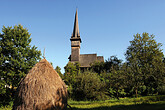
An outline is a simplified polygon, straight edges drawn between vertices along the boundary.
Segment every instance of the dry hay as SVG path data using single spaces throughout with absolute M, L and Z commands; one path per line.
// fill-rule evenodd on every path
M 65 110 L 67 105 L 67 90 L 65 84 L 62 80 L 58 74 L 53 68 L 51 64 L 45 59 L 43 59 L 32 68 L 26 76 L 20 83 L 15 96 L 16 96 L 16 100 L 15 98 L 13 109 L 16 110 L 63 110 L 63 109 Z

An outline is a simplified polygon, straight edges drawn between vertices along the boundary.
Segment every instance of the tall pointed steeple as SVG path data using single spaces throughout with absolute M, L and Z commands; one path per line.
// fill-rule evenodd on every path
M 78 13 L 76 8 L 75 18 L 73 32 L 71 38 L 72 39 L 79 39 L 81 43 L 80 33 L 79 31 L 78 18 Z
M 77 8 L 76 10 L 75 19 L 74 23 L 74 27 L 72 35 L 72 37 L 76 37 L 74 38 L 79 37 L 80 37 L 79 28 L 78 21 L 78 17 Z
M 80 51 L 80 46 L 81 40 L 79 30 L 78 22 L 78 18 L 77 9 L 76 10 L 75 18 L 73 32 L 71 38 L 70 37 L 71 45 L 71 56 L 69 57 L 70 61 L 71 61 L 75 62 L 73 61 L 79 61 Z

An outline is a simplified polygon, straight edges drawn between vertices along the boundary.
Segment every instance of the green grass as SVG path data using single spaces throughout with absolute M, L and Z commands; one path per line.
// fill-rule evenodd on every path
M 73 109 L 74 110 L 165 110 L 165 95 L 161 96 L 150 96 L 135 98 L 120 98 L 119 100 L 115 99 L 108 100 L 104 101 L 68 101 L 68 103 Z
M 12 110 L 13 102 L 12 101 L 8 104 L 10 105 L 2 106 L 0 103 L 0 110 Z
M 68 103 L 72 108 L 74 110 L 165 110 L 165 95 L 159 95 L 157 96 L 149 96 L 134 98 L 120 98 L 119 100 L 115 99 L 113 99 L 102 101 L 75 101 L 69 100 Z M 5 106 L 1 106 L 0 109 L 1 110 L 11 110 L 12 108 L 12 103 L 9 105 Z

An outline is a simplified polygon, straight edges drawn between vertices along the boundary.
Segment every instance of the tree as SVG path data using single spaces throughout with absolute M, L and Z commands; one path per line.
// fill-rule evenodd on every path
M 68 87 L 67 91 L 68 89 L 69 98 L 71 98 L 73 94 L 72 91 L 74 90 L 72 90 L 74 85 L 76 81 L 75 77 L 80 73 L 80 64 L 78 62 L 72 63 L 74 62 L 68 62 L 66 66 L 64 67 L 65 71 L 64 76 L 64 80 L 66 84 Z
M 96 61 L 91 64 L 91 68 L 92 70 L 100 75 L 102 73 L 108 72 L 107 73 L 111 72 L 112 69 L 114 69 L 118 70 L 120 66 L 120 65 L 122 62 L 122 60 L 117 58 L 116 56 L 110 56 L 112 57 L 108 58 L 109 59 L 104 62 L 102 61 L 103 62 L 97 61 Z
M 110 56 L 112 57 L 108 58 L 108 60 L 106 60 L 104 67 L 107 72 L 110 72 L 115 69 L 115 70 L 119 70 L 120 66 L 121 66 L 122 60 L 117 58 L 117 56 Z
M 78 62 L 72 63 L 73 62 L 68 62 L 68 64 L 64 67 L 65 71 L 66 74 L 70 74 L 75 75 L 79 73 L 80 71 L 80 64 Z
M 107 77 L 108 81 L 109 79 L 108 83 L 108 87 L 107 85 L 108 91 L 110 96 L 113 97 L 115 96 L 118 100 L 119 98 L 119 97 L 124 95 L 125 94 L 124 90 L 125 82 L 125 75 L 123 71 L 122 70 L 122 60 L 117 58 L 116 56 L 111 56 L 111 57 L 107 59 L 109 60 L 106 60 L 105 64 L 105 68 L 107 72 L 109 72 L 106 77 Z
M 104 96 L 105 96 L 103 92 L 105 90 L 104 86 L 104 82 L 101 81 L 98 74 L 97 73 L 93 73 L 90 71 L 85 71 L 84 73 L 80 74 L 75 77 L 76 80 L 73 85 L 73 98 L 77 100 L 104 100 Z
M 63 80 L 63 74 L 61 72 L 61 68 L 58 66 L 57 65 L 55 69 L 56 71 Z
M 111 97 L 115 97 L 114 96 L 118 99 L 119 99 L 119 97 L 127 95 L 126 94 L 124 90 L 125 86 L 125 79 L 126 81 L 125 76 L 126 78 L 125 74 L 126 73 L 124 73 L 120 70 L 117 71 L 115 70 L 113 71 L 110 73 L 109 72 L 110 76 L 109 78 L 109 82 L 110 88 L 109 86 L 109 91 L 108 91 Z
M 1 64 L 0 69 L 0 86 L 4 86 L 5 84 L 5 92 L 3 91 L 7 96 L 13 93 L 14 88 L 17 87 L 22 77 L 23 78 L 33 66 L 35 64 L 40 60 L 41 52 L 37 50 L 37 47 L 33 46 L 31 47 L 30 43 L 31 41 L 30 35 L 27 29 L 23 28 L 23 26 L 21 25 L 16 25 L 12 28 L 13 27 L 7 27 L 3 26 L 2 30 L 2 34 L 0 34 L 0 66 Z M 4 90 L 4 88 L 0 87 L 1 88 Z
M 150 88 L 154 88 L 151 90 L 157 91 L 158 86 L 162 84 L 162 80 L 164 76 L 164 70 L 163 58 L 164 56 L 162 50 L 159 48 L 163 45 L 161 43 L 157 43 L 154 39 L 155 36 L 154 35 L 150 35 L 147 33 L 143 33 L 142 36 L 139 34 L 134 35 L 134 39 L 131 41 L 130 42 L 131 45 L 127 48 L 127 50 L 125 54 L 128 66 L 130 69 L 130 76 L 132 77 L 132 81 L 134 82 L 135 91 L 137 92 L 137 90 L 139 87 L 139 86 L 144 84 L 148 89 Z M 149 89 L 148 92 L 151 92 Z
M 130 62 L 129 66 L 127 66 L 127 78 L 125 79 L 129 79 L 130 83 L 133 84 L 133 89 L 135 90 L 136 98 L 138 95 L 138 90 L 140 87 L 141 86 L 145 85 L 144 84 L 143 78 L 145 77 L 143 73 L 142 72 L 142 68 L 139 66 L 137 57 L 136 56 L 132 54 L 132 59 L 130 59 L 131 64 Z
M 104 72 L 104 62 L 100 61 L 102 62 L 98 61 L 96 61 L 91 64 L 91 69 L 95 72 L 99 74 L 99 75 Z

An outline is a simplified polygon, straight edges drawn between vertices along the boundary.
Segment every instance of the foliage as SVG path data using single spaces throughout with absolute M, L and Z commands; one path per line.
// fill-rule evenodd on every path
M 31 47 L 30 43 L 31 41 L 30 35 L 27 29 L 23 28 L 24 27 L 20 25 L 16 25 L 12 28 L 13 27 L 6 27 L 4 26 L 2 30 L 2 34 L 0 36 L 0 66 L 1 64 L 0 69 L 0 94 L 2 100 L 7 99 L 6 97 L 10 97 L 14 90 L 18 85 L 21 79 L 22 78 L 27 74 L 29 69 L 31 69 L 33 65 L 37 63 L 40 58 L 41 52 L 37 50 L 37 47 L 33 46 Z
M 63 74 L 61 72 L 61 68 L 58 66 L 57 65 L 55 69 L 56 71 L 63 80 L 64 75 L 63 77 Z
M 164 77 L 163 85 L 159 86 L 158 89 L 159 94 L 164 95 L 165 95 L 165 79 Z
M 79 67 L 80 65 L 77 61 L 76 63 L 68 62 L 68 64 L 64 67 L 65 71 L 64 76 L 65 83 L 68 85 L 72 85 L 75 81 L 75 77 L 79 74 L 80 70 Z
M 115 98 L 119 99 L 119 97 L 124 97 L 126 94 L 124 90 L 125 86 L 126 88 L 126 83 L 125 83 L 127 79 L 125 73 L 121 70 L 112 70 L 111 74 L 110 72 L 109 75 L 109 91 L 108 91 L 110 96 L 113 97 L 117 97 Z
M 104 82 L 102 82 L 97 74 L 98 73 L 94 73 L 87 71 L 83 73 L 78 75 L 76 78 L 76 81 L 74 85 L 73 84 L 73 89 L 74 99 L 79 100 L 104 100 L 105 96 L 104 98 L 105 95 L 103 93 Z
M 142 71 L 138 64 L 137 59 L 133 56 L 132 62 L 130 66 L 128 67 L 127 68 L 127 77 L 132 85 L 133 89 L 135 90 L 136 96 L 137 98 L 138 93 L 138 89 L 141 88 L 139 87 L 144 85 L 143 77 L 145 77 L 142 73 Z
M 104 72 L 104 62 L 96 61 L 92 63 L 91 66 L 92 71 L 97 72 L 95 73 L 102 74 L 100 73 Z
M 12 110 L 13 105 L 13 101 L 11 101 L 6 105 L 4 105 L 0 103 L 0 110 Z
M 104 62 L 96 61 L 91 64 L 91 67 L 92 71 L 93 71 L 99 74 L 99 75 L 106 72 L 109 73 L 113 70 L 111 69 L 115 70 L 119 70 L 120 66 L 121 66 L 122 60 L 117 58 L 117 56 L 110 56 L 110 58 L 107 58 L 109 59 Z
M 125 71 L 123 71 L 122 62 L 122 60 L 117 58 L 116 56 L 110 56 L 112 57 L 108 58 L 108 61 L 107 59 L 104 65 L 104 67 L 107 73 L 106 74 L 105 76 L 104 74 L 104 79 L 106 83 L 106 87 L 104 88 L 108 88 L 105 90 L 109 93 L 105 93 L 111 97 L 115 97 L 117 98 L 125 96 L 127 94 L 124 91 L 125 86 L 126 82 L 125 84 L 126 80 Z
M 110 56 L 110 58 L 108 58 L 108 61 L 107 59 L 104 65 L 104 69 L 107 70 L 105 71 L 109 73 L 114 70 L 119 70 L 122 63 L 122 60 L 117 58 L 117 56 Z
M 75 78 L 80 72 L 80 68 L 79 67 L 80 65 L 77 61 L 76 63 L 68 62 L 68 64 L 64 67 L 65 71 L 63 79 L 64 79 L 65 83 L 68 87 L 68 96 L 70 99 L 73 95 L 73 87 L 71 86 L 74 86 L 76 79 Z
M 131 41 L 130 42 L 131 45 L 127 48 L 126 54 L 125 54 L 128 66 L 127 67 L 128 72 L 131 80 L 130 80 L 134 87 L 137 95 L 137 90 L 138 92 L 139 87 L 145 85 L 147 88 L 145 92 L 147 93 L 145 94 L 151 94 L 156 93 L 159 85 L 162 85 L 162 81 L 163 81 L 165 67 L 163 62 L 163 58 L 164 56 L 162 50 L 159 48 L 163 45 L 161 43 L 157 43 L 154 39 L 154 35 L 150 35 L 150 37 L 148 33 L 143 33 L 142 36 L 139 34 L 134 35 L 134 39 Z
M 80 65 L 77 61 L 76 63 L 68 62 L 68 64 L 64 67 L 65 71 L 65 73 L 69 74 L 76 75 L 78 74 L 80 70 L 79 69 Z

